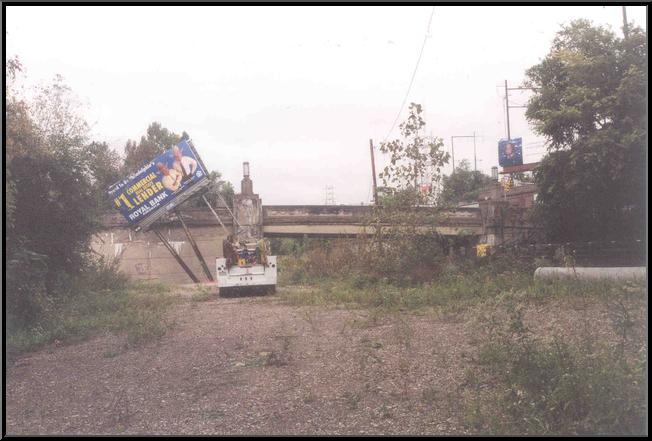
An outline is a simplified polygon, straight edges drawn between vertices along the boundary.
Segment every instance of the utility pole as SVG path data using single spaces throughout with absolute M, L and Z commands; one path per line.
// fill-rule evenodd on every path
M 628 30 L 629 32 L 628 26 L 626 12 L 626 6 L 623 5 L 622 7 L 623 23 L 623 31 L 625 40 L 627 40 L 628 36 Z
M 374 205 L 377 205 L 378 201 L 377 196 L 377 184 L 376 180 L 375 161 L 374 156 L 373 141 L 371 138 L 369 141 L 370 146 L 371 162 L 372 169 L 373 183 L 373 187 Z
M 527 108 L 527 106 L 525 105 L 509 106 L 509 90 L 537 90 L 540 88 L 528 87 L 517 87 L 509 88 L 507 84 L 507 80 L 505 80 L 505 90 L 506 112 L 507 138 L 508 140 L 511 139 L 510 125 L 509 110 L 511 108 Z
M 453 173 L 455 172 L 455 168 L 454 153 L 454 149 L 453 136 L 451 136 L 451 145 L 452 157 Z
M 506 110 L 506 114 L 507 134 L 507 140 L 511 139 L 510 130 L 509 110 L 508 91 L 507 80 L 505 80 L 505 90 Z
M 476 139 L 475 130 L 473 133 L 474 151 L 474 172 L 477 172 L 477 167 L 476 150 Z

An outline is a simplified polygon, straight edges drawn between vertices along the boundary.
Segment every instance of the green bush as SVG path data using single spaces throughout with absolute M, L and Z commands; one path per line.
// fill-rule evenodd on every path
M 165 316 L 168 307 L 176 301 L 167 288 L 160 285 L 137 284 L 128 282 L 125 276 L 115 271 L 115 266 L 97 262 L 85 268 L 78 276 L 68 280 L 56 297 L 48 296 L 43 292 L 27 296 L 34 304 L 34 315 L 27 320 L 18 319 L 8 313 L 7 338 L 7 349 L 10 356 L 29 350 L 33 350 L 52 342 L 68 343 L 77 342 L 102 332 L 126 332 L 128 344 L 140 344 L 160 337 L 168 327 Z
M 499 406 L 491 406 L 491 429 L 494 433 L 527 435 L 592 434 L 617 434 L 621 435 L 644 434 L 646 425 L 646 412 L 645 381 L 647 346 L 644 341 L 636 342 L 639 349 L 630 358 L 602 344 L 597 335 L 592 335 L 579 343 L 557 336 L 548 341 L 534 337 L 525 326 L 518 311 L 512 310 L 511 319 L 501 327 L 482 345 L 479 355 L 479 362 L 489 374 L 497 397 L 495 401 Z M 469 406 L 477 407 L 477 401 Z
M 302 284 L 330 278 L 353 277 L 362 287 L 384 279 L 405 285 L 412 285 L 434 279 L 440 274 L 444 259 L 441 248 L 436 242 L 417 238 L 411 241 L 401 240 L 376 244 L 365 238 L 348 240 L 313 241 L 305 245 L 305 247 L 292 254 L 280 256 L 279 265 L 280 284 Z
M 44 277 L 47 270 L 47 257 L 21 247 L 8 259 L 5 273 L 6 279 L 6 286 L 7 328 L 10 329 L 24 326 L 34 321 L 42 312 L 42 300 L 45 294 Z
M 442 265 L 442 272 L 432 280 L 420 283 L 398 280 L 348 267 L 338 273 L 330 274 L 322 269 L 327 266 L 305 265 L 300 259 L 306 259 L 306 255 L 289 259 L 289 264 L 284 260 L 278 267 L 284 266 L 283 271 L 287 271 L 284 276 L 285 281 L 309 283 L 316 288 L 312 290 L 289 290 L 283 293 L 283 299 L 294 304 L 322 304 L 327 303 L 348 304 L 366 307 L 377 307 L 389 309 L 417 309 L 425 307 L 448 307 L 459 308 L 480 300 L 494 297 L 505 292 L 527 292 L 532 286 L 532 274 L 529 268 L 501 260 L 489 261 L 479 265 L 473 259 L 461 259 L 454 265 Z

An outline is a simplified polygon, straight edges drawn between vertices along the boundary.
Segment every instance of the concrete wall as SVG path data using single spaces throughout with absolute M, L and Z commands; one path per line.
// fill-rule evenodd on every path
M 164 245 L 160 241 L 153 232 L 143 233 L 134 233 L 127 229 L 113 229 L 101 233 L 95 236 L 92 246 L 95 251 L 109 259 L 117 259 L 119 263 L 119 269 L 133 279 L 158 281 L 170 283 L 192 283 L 192 281 Z M 225 236 L 221 228 L 211 227 L 192 227 L 191 232 L 211 272 L 215 278 L 215 259 L 222 256 L 222 241 Z M 208 281 L 206 276 L 182 228 L 178 227 L 168 227 L 160 230 L 197 277 L 202 281 Z
M 153 232 L 137 233 L 130 230 L 120 214 L 107 216 L 104 223 L 107 229 L 96 235 L 93 239 L 91 246 L 94 251 L 108 259 L 118 261 L 120 270 L 135 280 L 148 280 L 169 283 L 191 283 L 193 282 Z M 203 210 L 185 210 L 184 218 L 211 272 L 215 278 L 215 259 L 222 256 L 222 242 L 226 234 L 212 214 Z M 198 278 L 204 282 L 208 280 L 180 224 L 172 219 L 163 221 L 159 229 Z M 225 209 L 218 209 L 218 213 L 227 227 L 231 227 L 231 219 Z
M 528 218 L 534 205 L 537 189 L 536 184 L 524 184 L 513 188 L 505 195 L 500 184 L 496 183 L 479 195 L 479 203 L 483 234 L 481 241 L 492 246 L 525 238 L 536 238 L 540 233 L 540 229 L 532 225 Z

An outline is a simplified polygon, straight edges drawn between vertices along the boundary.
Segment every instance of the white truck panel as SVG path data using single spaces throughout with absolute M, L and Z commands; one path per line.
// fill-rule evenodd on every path
M 267 256 L 267 265 L 258 264 L 244 267 L 234 266 L 227 268 L 225 258 L 216 258 L 216 264 L 217 284 L 220 289 L 224 288 L 253 287 L 264 286 L 272 288 L 277 284 L 277 263 L 276 256 Z

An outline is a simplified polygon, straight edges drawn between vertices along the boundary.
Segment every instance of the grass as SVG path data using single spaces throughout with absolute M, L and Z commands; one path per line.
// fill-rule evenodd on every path
M 310 305 L 336 305 L 367 308 L 390 311 L 418 311 L 425 308 L 436 308 L 449 312 L 458 312 L 493 298 L 502 297 L 512 297 L 533 301 L 557 298 L 574 298 L 589 297 L 605 299 L 619 293 L 639 291 L 644 288 L 644 282 L 622 282 L 595 280 L 533 280 L 533 272 L 530 268 L 518 269 L 501 269 L 491 265 L 454 269 L 429 282 L 411 285 L 397 284 L 381 280 L 369 280 L 366 276 L 358 274 L 341 275 L 317 278 L 311 284 L 314 289 L 294 289 L 292 285 L 286 287 L 278 297 L 286 303 L 297 306 Z
M 479 353 L 470 368 L 469 379 L 464 390 L 465 423 L 478 433 L 532 435 L 628 435 L 644 433 L 647 409 L 645 396 L 647 347 L 645 328 L 640 309 L 646 303 L 646 290 L 641 282 L 598 282 L 556 281 L 544 284 L 535 284 L 522 295 L 502 295 L 481 305 L 475 338 Z M 560 329 L 551 335 L 533 332 L 523 320 L 524 305 L 533 298 L 538 300 L 551 299 L 583 299 L 599 305 L 606 313 L 606 326 L 612 326 L 608 337 L 594 325 L 574 333 Z
M 472 432 L 485 434 L 528 435 L 643 434 L 646 430 L 646 394 L 647 346 L 645 327 L 638 317 L 647 297 L 645 281 L 620 281 L 571 279 L 533 280 L 534 265 L 508 259 L 491 262 L 459 262 L 444 267 L 437 277 L 427 282 L 407 284 L 350 271 L 308 277 L 310 271 L 304 271 L 300 258 L 292 258 L 291 266 L 280 279 L 286 287 L 278 297 L 287 304 L 362 308 L 370 312 L 369 324 L 356 321 L 350 326 L 365 327 L 377 322 L 380 315 L 404 312 L 415 314 L 431 309 L 447 313 L 471 311 L 481 329 L 471 337 L 478 351 L 470 359 L 465 376 L 467 380 L 456 396 L 463 424 Z M 595 327 L 586 327 L 576 335 L 536 335 L 525 326 L 521 314 L 528 305 L 543 305 L 553 300 L 582 315 L 587 305 L 600 305 L 611 328 L 611 341 L 607 342 Z M 433 403 L 441 399 L 437 390 L 429 386 L 420 391 L 422 403 Z M 395 335 L 409 354 L 410 337 L 406 329 L 397 326 Z M 408 378 L 410 368 L 405 358 L 399 368 L 403 377 Z M 292 286 L 296 283 L 307 284 L 313 289 Z
M 618 434 L 622 435 L 641 434 L 645 431 L 646 408 L 644 387 L 645 381 L 645 355 L 630 361 L 608 350 L 591 350 L 584 346 L 567 342 L 559 337 L 547 342 L 532 337 L 513 340 L 488 342 L 481 348 L 480 363 L 498 383 L 493 400 L 497 405 L 489 427 L 492 432 L 504 434 L 547 435 L 570 434 L 576 435 L 591 434 Z M 477 419 L 479 406 L 475 402 L 471 407 L 471 414 Z
M 112 289 L 87 289 L 81 292 L 60 297 L 43 307 L 43 313 L 33 324 L 19 328 L 8 328 L 6 344 L 8 353 L 14 355 L 30 350 L 37 349 L 47 344 L 55 342 L 62 344 L 80 342 L 92 336 L 107 332 L 126 333 L 128 346 L 137 346 L 160 338 L 171 325 L 165 318 L 166 309 L 178 300 L 164 285 L 135 283 Z M 104 355 L 108 358 L 114 355 L 108 353 Z
M 214 300 L 216 296 L 211 290 L 210 288 L 203 286 L 199 286 L 196 292 L 192 294 L 191 299 L 192 302 L 203 302 L 207 301 Z

